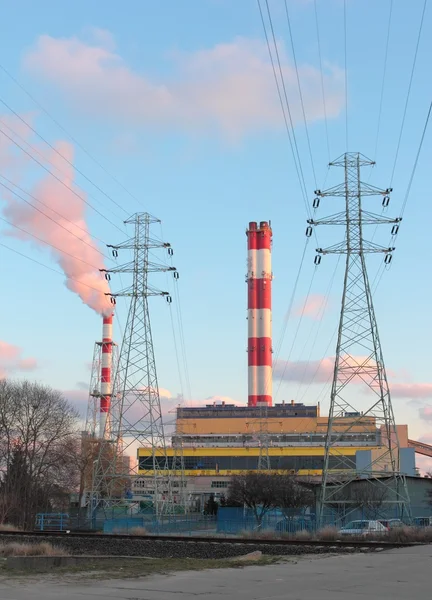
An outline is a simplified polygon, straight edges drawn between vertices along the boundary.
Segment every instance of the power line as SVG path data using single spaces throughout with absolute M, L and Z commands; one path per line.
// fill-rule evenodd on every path
M 312 151 L 305 109 L 298 68 L 295 50 L 294 40 L 292 34 L 291 21 L 288 8 L 287 0 L 285 0 L 285 10 L 287 18 L 288 26 L 290 37 L 292 51 L 293 55 L 293 59 L 295 67 L 298 86 L 301 103 L 302 111 L 306 134 L 311 165 L 315 184 L 315 187 L 317 187 L 317 182 L 314 164 Z
M 278 342 L 274 360 L 272 365 L 274 366 L 278 359 L 284 339 L 286 332 L 294 301 L 299 281 L 305 258 L 307 247 L 310 239 L 309 236 L 306 240 L 301 259 L 300 264 L 296 276 L 293 289 L 284 321 L 284 324 L 281 336 Z
M 12 75 L 4 66 L 0 64 L 0 69 L 24 92 L 43 112 L 60 130 L 64 132 L 73 143 L 77 146 L 96 164 L 132 198 L 142 207 L 142 202 L 135 196 L 111 173 L 69 132 L 58 122 L 36 98 Z
M 320 70 L 321 82 L 321 87 L 323 103 L 325 122 L 326 140 L 327 144 L 328 160 L 329 164 L 331 161 L 331 157 L 330 148 L 328 127 L 327 112 L 325 96 L 324 81 L 321 46 L 319 28 L 319 23 L 317 5 L 317 0 L 314 0 L 315 18 L 317 38 L 319 57 Z
M 277 90 L 286 129 L 295 166 L 301 190 L 306 207 L 307 213 L 309 216 L 309 208 L 307 200 L 307 192 L 304 180 L 304 178 L 300 169 L 294 149 L 290 128 L 288 122 L 285 106 L 283 100 L 281 89 L 276 71 L 275 63 L 271 49 L 268 35 L 260 0 L 257 0 L 259 10 L 262 24 L 272 68 Z
M 270 9 L 268 0 L 265 0 L 272 36 L 278 67 L 286 104 L 291 127 L 292 136 L 297 157 L 300 171 L 305 193 L 305 203 L 308 214 L 310 215 L 310 209 L 307 200 L 307 190 L 302 166 L 296 137 L 291 112 L 285 81 L 285 77 L 284 77 L 278 48 Z
M 390 0 L 389 15 L 388 21 L 386 42 L 384 63 L 382 80 L 382 84 L 380 98 L 378 118 L 378 122 L 376 139 L 375 144 L 374 156 L 375 162 L 377 157 L 378 143 L 381 124 L 382 110 L 387 67 L 388 57 L 388 52 L 390 35 L 392 14 L 393 8 L 393 0 Z
M 48 159 L 45 155 L 31 144 L 0 118 L 0 123 L 16 138 L 26 145 L 28 152 L 30 149 L 32 154 L 41 157 L 43 164 L 47 163 L 53 167 L 55 172 L 67 178 L 70 176 L 59 168 L 53 161 Z M 81 190 L 90 198 L 102 206 L 106 207 L 103 202 L 91 194 L 87 193 L 79 184 L 73 183 L 77 188 Z M 110 207 L 105 209 L 117 218 L 116 219 L 122 220 Z M 73 164 L 68 161 L 63 155 L 57 152 L 60 156 L 74 168 Z M 0 128 L 0 132 L 6 135 L 3 129 Z M 55 177 L 54 172 L 52 171 L 47 171 L 51 174 Z M 12 142 L 17 145 L 16 141 Z
M 74 233 L 54 219 L 17 193 L 11 188 L 0 181 L 0 185 L 21 200 L 30 206 L 35 210 L 60 227 L 86 245 L 95 250 L 95 247 Z M 106 245 L 104 241 L 92 235 L 85 229 L 69 220 L 48 205 L 25 190 L 12 182 L 2 175 L 1 177 L 29 196 L 47 208 L 62 219 L 69 223 L 86 234 L 90 237 Z M 102 256 L 110 260 L 110 258 L 101 252 Z
M 315 266 L 307 293 L 303 305 L 302 310 L 298 324 L 293 339 L 289 353 L 284 365 L 283 371 L 280 377 L 279 384 L 274 397 L 276 399 L 280 389 L 287 368 L 289 363 L 300 328 L 302 323 L 305 310 L 310 294 L 313 283 L 317 270 L 317 266 Z
M 121 232 L 123 233 L 123 231 L 105 215 L 91 204 L 88 200 L 81 196 L 71 187 L 70 187 L 45 166 L 44 164 L 39 161 L 30 153 L 13 139 L 9 136 L 0 128 L 0 132 L 8 139 L 19 148 L 28 156 L 48 173 L 53 177 L 67 189 L 87 205 L 91 208 L 105 220 Z
M 406 206 L 410 193 L 413 181 L 416 171 L 425 136 L 428 126 L 432 110 L 432 101 L 431 101 L 423 129 L 420 141 L 415 160 L 404 199 L 402 207 L 401 216 L 402 217 L 405 211 Z
M 44 163 L 48 163 L 52 167 L 60 174 L 66 177 L 69 176 L 50 160 L 40 151 L 20 135 L 12 128 L 8 125 L 0 118 L 0 121 L 4 127 L 29 148 L 32 152 L 40 157 Z M 87 195 L 98 203 L 104 206 L 103 202 L 98 199 L 94 196 L 85 191 L 82 187 L 77 184 L 75 184 L 77 188 L 81 189 Z M 117 218 L 120 220 L 121 218 L 110 208 L 106 209 Z M 65 161 L 69 162 L 64 156 L 58 153 Z M 74 167 L 72 163 L 68 163 L 73 167 Z M 1 132 L 4 133 L 4 131 L 0 129 Z
M 179 336 L 179 340 L 185 378 L 186 390 L 189 400 L 192 400 L 192 392 L 189 374 L 187 355 L 184 332 L 182 312 L 180 295 L 178 283 L 178 275 L 173 284 L 178 326 Z M 161 239 L 165 239 L 162 223 L 160 223 L 161 235 Z M 173 265 L 172 253 L 169 256 L 171 268 Z M 173 327 L 174 329 L 174 322 Z
M 323 321 L 324 321 L 324 317 L 328 304 L 338 268 L 340 262 L 341 256 L 339 255 L 333 274 L 331 278 L 326 292 L 324 301 L 322 303 L 318 312 L 319 318 L 317 326 L 316 331 L 308 357 L 306 361 L 296 394 L 296 398 L 300 396 L 300 389 L 305 377 L 308 364 L 310 363 L 312 355 L 316 345 Z M 300 356 L 302 356 L 305 351 L 314 328 L 314 324 L 311 329 Z
M 344 45 L 345 67 L 345 100 L 346 108 L 345 112 L 346 120 L 345 118 L 346 124 L 345 122 L 346 128 L 346 153 L 349 150 L 348 145 L 348 141 L 349 137 L 348 132 L 348 81 L 347 58 L 347 15 L 346 0 L 344 0 Z
M 66 251 L 65 251 L 41 238 L 23 228 L 0 216 L 0 220 L 30 236 L 42 243 L 43 243 L 54 249 L 83 263 L 91 267 L 97 271 L 99 271 L 99 267 L 96 266 L 83 259 L 80 258 Z
M 21 256 L 32 262 L 37 264 L 51 271 L 76 282 L 90 289 L 99 293 L 103 293 L 101 291 L 73 277 L 66 276 L 64 272 L 60 271 L 49 266 L 17 250 L 12 248 L 5 244 L 0 242 L 0 246 L 5 248 L 16 254 Z
M 128 214 L 126 210 L 116 201 L 103 190 L 95 183 L 66 157 L 62 154 L 49 142 L 34 128 L 28 123 L 11 107 L 0 97 L 0 102 L 11 112 L 24 124 L 32 131 L 59 156 L 72 167 L 78 173 L 83 177 L 101 193 L 109 200 L 125 213 Z
M 424 20 L 427 3 L 427 0 L 425 0 L 424 3 L 420 23 L 417 39 L 413 62 L 410 77 L 407 95 L 406 98 L 403 115 L 398 141 L 396 153 L 391 176 L 390 181 L 390 187 L 392 183 L 394 176 L 399 153 L 401 141 L 403 133 L 406 117 L 407 111 L 411 90 L 414 75 L 418 52 L 421 36 Z

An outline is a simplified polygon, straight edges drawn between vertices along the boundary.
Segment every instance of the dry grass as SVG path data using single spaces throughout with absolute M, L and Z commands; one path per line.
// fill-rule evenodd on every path
M 149 534 L 148 530 L 146 528 L 142 527 L 135 527 L 126 532 L 130 535 L 137 536 L 148 536 Z
M 305 530 L 301 530 L 303 531 L 298 531 L 293 534 L 292 533 L 291 539 L 302 541 L 309 541 L 313 539 L 312 535 L 309 531 Z
M 250 539 L 266 539 L 270 540 L 279 538 L 281 536 L 273 530 L 267 529 L 269 530 L 246 530 L 240 531 L 238 535 L 243 538 Z
M 150 535 L 147 529 L 146 528 L 138 526 L 130 529 L 125 528 L 113 529 L 113 534 L 120 535 L 146 536 Z
M 316 539 L 322 541 L 335 541 L 340 538 L 337 527 L 327 526 L 317 531 L 316 535 Z
M 13 525 L 11 524 L 3 523 L 1 524 L 0 525 L 0 532 L 9 532 L 7 531 L 16 532 L 21 531 L 21 529 L 20 528 Z
M 12 543 L 0 545 L 0 557 L 19 556 L 65 556 L 69 554 L 65 549 L 51 544 L 47 542 L 42 542 L 37 544 L 23 543 L 16 543 L 12 542 Z
M 386 540 L 391 542 L 410 543 L 428 543 L 432 542 L 432 527 L 423 528 L 408 527 L 403 527 L 391 529 L 386 536 Z

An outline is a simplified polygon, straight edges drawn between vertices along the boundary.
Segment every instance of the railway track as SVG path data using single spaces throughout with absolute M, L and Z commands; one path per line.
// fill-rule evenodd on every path
M 273 539 L 225 537 L 195 536 L 149 535 L 140 536 L 125 534 L 104 534 L 84 532 L 32 531 L 28 532 L 0 531 L 0 538 L 27 537 L 49 537 L 57 539 L 67 537 L 71 538 L 92 539 L 138 540 L 159 541 L 188 543 L 223 544 L 231 544 L 249 546 L 257 545 L 266 546 L 300 546 L 346 548 L 350 547 L 359 548 L 383 548 L 387 549 L 407 547 L 419 544 L 413 543 L 389 542 L 390 541 L 350 540 L 325 541 L 309 540 Z

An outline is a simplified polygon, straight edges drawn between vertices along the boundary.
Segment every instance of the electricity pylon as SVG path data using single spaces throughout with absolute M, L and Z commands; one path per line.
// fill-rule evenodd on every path
M 174 511 L 171 474 L 167 454 L 151 328 L 148 301 L 149 296 L 163 296 L 171 303 L 169 294 L 152 287 L 148 280 L 149 273 L 172 271 L 177 274 L 176 268 L 150 261 L 150 251 L 164 248 L 172 255 L 171 245 L 152 237 L 150 231 L 151 225 L 161 222 L 147 213 L 137 213 L 124 222 L 133 225 L 135 229 L 133 237 L 118 245 L 110 246 L 115 257 L 122 250 L 133 250 L 133 261 L 109 270 L 107 274 L 132 274 L 132 285 L 128 288 L 110 295 L 114 304 L 119 296 L 130 298 L 130 306 L 119 357 L 116 379 L 118 388 L 111 401 L 111 429 L 112 433 L 110 463 L 111 474 L 107 474 L 102 464 L 97 465 L 99 484 L 105 492 L 105 504 L 112 506 L 123 504 L 129 499 L 134 500 L 139 484 L 142 491 L 153 497 L 153 508 L 156 515 Z M 127 453 L 136 453 L 138 448 L 150 449 L 149 456 L 139 458 L 139 463 L 131 467 L 126 460 Z
M 384 362 L 366 266 L 366 253 L 383 253 L 385 262 L 390 263 L 394 247 L 382 247 L 364 238 L 364 225 L 393 224 L 392 234 L 396 234 L 400 218 L 389 218 L 369 212 L 363 206 L 363 198 L 367 196 L 383 196 L 382 205 L 387 208 L 392 189 L 380 189 L 360 181 L 361 167 L 375 164 L 359 153 L 347 153 L 329 164 L 344 168 L 344 182 L 325 191 L 315 190 L 318 198 L 330 196 L 345 198 L 345 207 L 343 211 L 319 220 L 308 219 L 309 226 L 326 225 L 340 225 L 345 227 L 345 240 L 326 249 L 317 248 L 319 255 L 334 254 L 346 254 L 346 263 L 333 380 L 331 391 L 329 416 L 325 447 L 320 514 L 321 520 L 335 511 L 340 515 L 343 509 L 344 517 L 358 508 L 358 501 L 349 491 L 349 484 L 356 479 L 366 478 L 381 491 L 375 495 L 383 509 L 399 516 L 410 514 L 410 504 L 405 477 L 400 471 L 400 449 Z M 358 455 L 357 460 L 343 454 L 340 449 L 347 433 L 363 441 L 368 438 L 370 445 L 380 447 Z
M 271 463 L 269 453 L 269 434 L 268 411 L 268 404 L 259 408 L 260 412 L 259 431 L 259 436 L 260 452 L 258 460 L 258 471 L 271 471 Z

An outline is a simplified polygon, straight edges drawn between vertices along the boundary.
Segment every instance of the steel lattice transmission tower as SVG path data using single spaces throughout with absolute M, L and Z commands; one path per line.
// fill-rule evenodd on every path
M 409 514 L 410 508 L 405 476 L 400 472 L 400 449 L 382 351 L 366 265 L 366 255 L 370 253 L 383 253 L 388 264 L 394 247 L 382 247 L 364 238 L 364 227 L 368 225 L 393 224 L 392 234 L 397 232 L 399 218 L 390 218 L 370 212 L 363 207 L 363 198 L 367 196 L 383 196 L 382 205 L 388 206 L 391 189 L 383 190 L 361 182 L 361 167 L 375 164 L 359 153 L 347 153 L 329 164 L 344 169 L 344 182 L 325 191 L 315 190 L 318 197 L 342 197 L 345 201 L 344 211 L 319 220 L 308 220 L 309 226 L 326 225 L 344 225 L 346 233 L 344 241 L 325 249 L 316 249 L 319 254 L 346 254 L 346 263 L 333 380 L 331 391 L 329 417 L 325 448 L 320 516 L 322 520 L 335 511 L 346 516 L 358 507 L 358 501 L 349 490 L 349 484 L 358 478 L 367 478 L 374 489 L 372 496 L 378 499 L 383 510 L 397 516 Z M 358 435 L 379 449 L 363 453 L 363 460 L 358 459 L 356 465 L 351 457 L 341 454 L 339 447 L 347 433 Z
M 171 246 L 151 236 L 151 225 L 161 222 L 147 213 L 137 213 L 124 222 L 135 226 L 134 236 L 119 245 L 110 247 L 116 257 L 121 250 L 133 250 L 133 261 L 112 269 L 106 273 L 131 274 L 133 279 L 131 287 L 111 295 L 114 303 L 118 297 L 130 297 L 130 306 L 119 357 L 116 379 L 118 388 L 112 399 L 111 408 L 112 453 L 111 476 L 107 476 L 105 468 L 105 479 L 112 483 L 105 487 L 108 507 L 125 501 L 123 497 L 133 499 L 138 486 L 143 495 L 152 495 L 154 511 L 157 515 L 174 511 L 171 474 L 168 462 L 151 328 L 148 301 L 149 296 L 164 296 L 171 302 L 168 292 L 163 292 L 151 286 L 148 281 L 149 273 L 172 271 L 177 274 L 176 268 L 150 261 L 150 253 L 154 250 L 164 248 L 172 255 Z M 140 463 L 130 469 L 126 462 L 126 456 L 137 451 L 138 447 L 151 448 L 151 456 L 139 459 Z M 104 469 L 101 465 L 99 479 L 102 479 Z
M 258 471 L 270 471 L 271 467 L 271 462 L 269 452 L 269 433 L 268 410 L 268 406 L 267 404 L 264 406 L 260 406 L 259 411 L 260 411 L 259 424 L 259 441 L 260 451 L 258 459 Z

